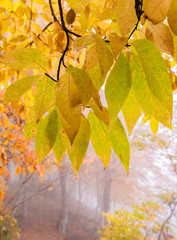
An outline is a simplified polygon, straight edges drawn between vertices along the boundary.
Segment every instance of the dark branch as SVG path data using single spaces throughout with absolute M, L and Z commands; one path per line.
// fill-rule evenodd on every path
M 54 12 L 51 0 L 49 0 L 49 4 L 52 16 L 53 16 L 54 22 L 57 22 L 61 27 L 61 25 L 56 16 Z
M 63 64 L 66 69 L 66 66 L 64 62 L 64 58 L 66 53 L 68 50 L 70 41 L 69 32 L 69 31 L 66 26 L 64 20 L 63 11 L 62 7 L 61 0 L 58 0 L 58 4 L 59 8 L 60 16 L 62 28 L 65 33 L 67 38 L 67 42 L 65 48 L 61 57 L 59 61 L 57 73 L 57 82 L 59 79 L 61 65 L 63 62 Z
M 68 29 L 68 33 L 69 33 L 77 37 L 82 37 L 82 35 L 77 34 L 69 30 Z
M 57 82 L 57 80 L 56 80 L 51 76 L 48 74 L 46 73 L 44 74 L 55 82 Z
M 142 9 L 143 5 L 143 0 L 135 0 L 135 8 L 137 19 L 138 19 L 136 24 L 134 28 L 130 34 L 128 38 L 129 40 L 133 34 L 137 29 L 138 26 L 141 19 L 141 17 L 143 13 Z

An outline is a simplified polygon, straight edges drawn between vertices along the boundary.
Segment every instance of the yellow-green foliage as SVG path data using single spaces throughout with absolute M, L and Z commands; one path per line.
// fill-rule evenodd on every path
M 19 235 L 20 235 L 16 219 L 14 217 L 13 218 L 9 212 L 0 210 L 0 239 L 5 240 L 14 240 L 18 239 Z

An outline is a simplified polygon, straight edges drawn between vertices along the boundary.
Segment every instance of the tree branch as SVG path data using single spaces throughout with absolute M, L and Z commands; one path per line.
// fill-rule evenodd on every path
M 58 0 L 58 4 L 59 8 L 60 16 L 62 28 L 66 35 L 67 41 L 65 48 L 61 57 L 59 61 L 57 73 L 57 82 L 59 79 L 61 65 L 63 62 L 63 64 L 66 69 L 66 66 L 64 62 L 64 58 L 66 53 L 68 50 L 70 41 L 69 32 L 65 24 L 63 15 L 63 11 L 62 7 L 61 0 Z
M 138 19 L 136 24 L 134 28 L 130 34 L 128 38 L 129 40 L 133 34 L 137 29 L 138 26 L 141 19 L 141 17 L 144 11 L 142 11 L 143 4 L 143 0 L 135 0 L 135 8 L 137 19 Z

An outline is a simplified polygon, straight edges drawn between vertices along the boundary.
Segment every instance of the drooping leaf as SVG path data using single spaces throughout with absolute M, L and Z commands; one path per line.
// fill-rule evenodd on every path
M 7 102 L 12 101 L 20 97 L 31 88 L 34 83 L 39 79 L 41 75 L 33 75 L 35 76 L 31 76 L 25 77 L 16 81 L 8 87 L 6 91 L 4 96 L 4 100 Z
M 91 99 L 89 103 L 96 116 L 102 121 L 106 124 L 108 125 L 109 123 L 109 114 L 107 108 L 103 106 L 100 108 L 100 107 L 94 99 L 93 100 Z
M 156 119 L 152 118 L 150 120 L 150 127 L 154 135 L 156 136 L 158 130 L 159 124 L 159 123 Z
M 177 21 L 177 2 L 176 0 L 172 0 L 168 13 L 168 22 L 171 29 L 174 34 L 177 35 L 177 23 L 176 25 Z
M 67 135 L 71 143 L 72 144 L 76 135 L 78 132 L 80 127 L 81 115 L 81 109 L 82 99 L 80 93 L 75 84 L 69 72 L 68 72 L 61 76 L 59 81 L 57 82 L 55 91 L 56 101 L 57 106 L 59 111 L 61 115 L 61 118 L 62 124 Z
M 122 37 L 111 35 L 110 34 L 109 41 L 110 39 L 110 44 L 112 52 L 113 52 L 114 58 L 118 57 L 117 56 L 123 49 L 127 43 L 128 42 L 128 38 L 126 37 Z
M 107 80 L 105 87 L 105 92 L 106 100 L 108 104 L 108 109 L 110 114 L 110 118 L 115 117 L 117 116 L 127 97 L 130 90 L 131 84 L 131 75 L 130 68 L 128 62 L 124 56 L 122 53 L 116 61 L 115 64 L 108 77 Z
M 167 16 L 168 10 L 170 6 L 172 0 L 145 0 L 143 3 L 143 9 L 145 14 L 150 21 L 152 21 L 153 24 L 157 24 L 164 21 Z
M 119 26 L 119 30 L 121 34 L 121 36 L 124 36 L 131 31 L 131 30 L 135 25 L 137 21 L 137 18 L 135 10 L 135 1 L 133 0 L 125 0 L 123 1 L 118 1 L 117 4 L 117 21 Z
M 83 36 L 79 38 L 76 39 L 74 43 L 74 47 L 77 51 L 87 47 L 93 43 L 95 39 L 94 36 L 95 35 L 87 35 Z
M 95 43 L 97 55 L 100 67 L 100 69 L 102 74 L 107 73 L 111 66 L 113 62 L 113 57 L 111 52 L 107 46 L 106 45 L 105 41 L 97 35 L 95 35 Z
M 58 165 L 58 166 L 60 165 L 65 152 L 66 151 L 67 143 L 68 140 L 65 132 L 63 128 L 61 120 L 59 114 L 58 115 L 58 131 L 55 142 L 53 147 L 53 151 L 55 155 Z
M 120 120 L 117 118 L 110 122 L 109 135 L 112 145 L 112 147 L 114 151 L 119 158 L 120 160 L 127 172 L 128 175 L 129 171 L 130 155 L 129 141 L 128 143 L 128 140 L 127 135 Z
M 100 67 L 99 63 L 96 49 L 95 45 L 94 45 L 87 49 L 85 57 L 84 67 L 84 71 L 86 71 L 91 77 L 93 83 L 97 90 L 101 90 L 100 89 L 104 82 L 105 78 L 104 74 L 101 73 Z
M 133 130 L 136 123 L 141 115 L 141 109 L 135 97 L 132 89 L 131 89 L 127 98 L 121 110 L 128 130 L 128 133 L 131 134 L 132 130 Z
M 57 134 L 58 126 L 58 117 L 57 112 L 54 108 L 44 119 L 41 119 L 37 125 L 37 132 L 35 140 L 35 145 L 36 155 L 39 162 L 40 163 L 49 153 L 53 146 L 54 145 Z
M 142 119 L 141 123 L 141 127 L 142 126 L 150 120 L 152 118 L 147 114 L 145 114 Z
M 9 66 L 14 69 L 21 70 L 25 68 L 32 69 L 37 69 L 41 71 L 46 71 L 47 61 L 46 56 L 38 49 L 28 48 L 24 48 L 26 49 L 17 49 L 6 53 L 2 55 L 0 55 L 0 63 L 2 63 Z
M 45 75 L 43 77 L 42 76 L 38 82 L 37 81 L 35 92 L 35 99 L 34 106 L 36 117 L 36 122 L 38 122 L 44 113 L 49 110 L 49 109 L 52 105 L 54 102 L 55 86 L 55 82 L 50 79 L 50 78 Z
M 104 168 L 106 168 L 110 160 L 111 152 L 111 143 L 109 137 L 109 133 L 108 135 L 109 130 L 108 126 L 98 119 L 92 111 L 90 111 L 88 115 L 88 119 L 90 124 L 91 132 L 91 140 L 94 150 L 101 160 L 104 166 Z
M 88 120 L 86 119 L 84 115 L 81 115 L 81 121 L 79 130 L 77 135 L 76 136 L 72 145 L 68 144 L 67 150 L 69 158 L 72 164 L 75 175 L 77 175 L 77 171 L 78 172 L 87 151 L 88 146 L 90 137 L 90 128 Z
M 161 23 L 154 25 L 150 22 L 149 21 L 146 27 L 146 31 L 145 33 L 147 40 L 149 40 L 155 43 L 158 48 L 162 51 L 172 55 L 174 55 L 174 48 L 173 37 L 168 27 L 168 26 L 163 23 Z
M 172 90 L 171 85 L 165 63 L 159 51 L 156 46 L 152 43 L 146 40 L 138 40 L 132 43 L 137 53 L 133 55 L 134 57 L 132 63 L 132 85 L 135 96 L 143 111 L 156 119 L 164 124 L 172 118 Z
M 73 67 L 70 65 L 67 69 L 71 74 L 72 77 L 75 83 L 75 84 L 79 90 L 82 97 L 83 106 L 85 107 L 88 102 L 90 99 L 93 93 L 93 86 L 92 81 L 90 77 L 84 70 L 77 68 Z

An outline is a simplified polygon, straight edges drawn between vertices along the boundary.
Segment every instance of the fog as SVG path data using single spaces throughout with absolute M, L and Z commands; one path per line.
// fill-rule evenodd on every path
M 99 239 L 98 229 L 105 223 L 103 212 L 109 212 L 113 213 L 118 209 L 123 208 L 130 210 L 132 205 L 139 204 L 144 201 L 154 199 L 154 196 L 164 191 L 171 191 L 176 190 L 177 182 L 177 172 L 174 168 L 176 159 L 176 132 L 167 129 L 161 126 L 156 137 L 151 132 L 148 123 L 141 127 L 139 122 L 129 138 L 131 150 L 130 172 L 128 177 L 126 171 L 113 151 L 108 167 L 105 171 L 100 160 L 96 155 L 91 144 L 90 144 L 84 161 L 78 173 L 77 178 L 75 177 L 67 155 L 66 154 L 60 167 L 58 167 L 52 154 L 44 163 L 46 173 L 44 178 L 38 177 L 36 173 L 28 174 L 25 178 L 21 173 L 15 176 L 15 168 L 13 161 L 9 161 L 10 178 L 8 182 L 8 190 L 6 195 L 5 206 L 10 208 L 17 219 L 21 230 L 21 240 L 84 240 Z M 174 115 L 174 122 L 177 118 Z

